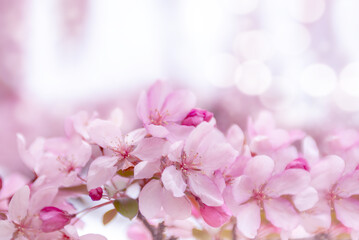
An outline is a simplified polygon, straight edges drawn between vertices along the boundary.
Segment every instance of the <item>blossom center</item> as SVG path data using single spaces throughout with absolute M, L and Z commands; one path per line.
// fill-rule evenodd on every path
M 167 123 L 165 119 L 168 115 L 169 117 L 168 111 L 162 112 L 161 113 L 158 109 L 154 109 L 156 110 L 150 112 L 149 119 L 151 124 L 156 125 L 167 125 Z

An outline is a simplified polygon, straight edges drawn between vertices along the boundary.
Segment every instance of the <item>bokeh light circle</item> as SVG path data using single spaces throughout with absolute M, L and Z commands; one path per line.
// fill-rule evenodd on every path
M 270 70 L 265 64 L 259 61 L 245 61 L 240 68 L 237 68 L 236 75 L 236 85 L 239 90 L 248 95 L 259 95 L 266 91 L 270 85 L 272 78 Z
M 258 6 L 259 0 L 225 0 L 225 3 L 228 10 L 236 14 L 238 14 L 243 15 L 248 14 L 255 10 Z
M 297 20 L 303 23 L 311 23 L 316 21 L 320 19 L 322 16 L 325 10 L 325 1 L 323 0 L 289 0 L 287 3 L 289 7 L 289 11 L 292 17 Z
M 341 70 L 339 83 L 342 90 L 348 94 L 354 96 L 359 96 L 359 62 L 355 62 L 348 64 L 342 71 Z
M 322 64 L 313 64 L 304 69 L 301 75 L 300 80 L 301 86 L 304 92 L 314 97 L 318 97 L 325 96 L 331 93 L 335 89 L 337 80 L 336 75 L 333 69 L 326 65 Z

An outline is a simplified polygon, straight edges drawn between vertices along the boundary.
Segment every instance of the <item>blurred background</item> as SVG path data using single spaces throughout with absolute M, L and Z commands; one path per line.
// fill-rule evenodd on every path
M 280 126 L 304 129 L 318 140 L 325 133 L 343 128 L 359 127 L 359 0 L 151 0 L 108 0 L 104 1 L 84 0 L 0 0 L 0 162 L 2 175 L 14 170 L 26 175 L 30 172 L 22 166 L 17 153 L 15 133 L 22 132 L 30 142 L 37 136 L 49 137 L 63 135 L 63 123 L 66 117 L 80 110 L 97 111 L 105 118 L 114 107 L 120 107 L 123 114 L 123 128 L 127 130 L 134 127 L 135 107 L 139 92 L 147 87 L 157 79 L 165 79 L 174 87 L 189 88 L 197 94 L 200 106 L 214 112 L 220 129 L 224 130 L 232 123 L 239 123 L 243 129 L 248 116 L 255 116 L 261 110 L 272 110 Z M 102 223 L 94 217 L 84 232 L 95 229 Z M 110 240 L 118 225 L 110 225 L 104 233 Z

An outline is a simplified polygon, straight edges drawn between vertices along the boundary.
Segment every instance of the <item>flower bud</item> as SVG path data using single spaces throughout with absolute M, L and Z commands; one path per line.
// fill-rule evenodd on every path
M 103 189 L 101 187 L 97 187 L 99 188 L 92 189 L 89 191 L 89 195 L 93 201 L 98 201 L 102 198 L 103 194 Z
M 41 210 L 39 216 L 42 222 L 41 229 L 44 232 L 51 232 L 55 231 L 60 230 L 65 226 L 70 223 L 71 219 L 76 215 L 71 215 L 67 212 L 62 210 L 55 207 L 49 206 L 50 207 L 46 207 Z
M 199 109 L 192 109 L 182 122 L 182 125 L 192 126 L 196 126 L 195 127 L 204 121 L 208 122 L 212 119 L 213 115 L 214 114 L 210 112 L 205 110 Z
M 208 206 L 204 204 L 201 204 L 200 211 L 202 217 L 207 224 L 213 227 L 219 227 L 228 222 L 231 217 L 231 215 L 227 207 L 224 205 L 217 207 Z
M 308 162 L 303 158 L 300 157 L 296 159 L 289 163 L 286 167 L 286 169 L 292 169 L 296 168 L 299 169 L 303 169 L 307 171 L 311 170 L 310 169 Z

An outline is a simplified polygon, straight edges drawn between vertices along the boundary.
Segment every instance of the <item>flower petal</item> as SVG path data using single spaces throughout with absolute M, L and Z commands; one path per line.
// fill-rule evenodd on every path
M 260 226 L 261 222 L 260 209 L 258 205 L 253 201 L 247 203 L 240 206 L 236 217 L 237 219 L 237 227 L 243 234 L 244 235 L 249 238 L 255 238 L 257 234 L 257 232 Z
M 192 192 L 202 200 L 202 202 L 209 206 L 220 206 L 224 203 L 222 195 L 215 183 L 207 176 L 202 174 L 196 173 L 191 173 L 189 174 L 188 175 L 188 183 L 190 188 Z
M 139 207 L 140 211 L 146 218 L 150 219 L 156 217 L 156 215 L 160 212 L 161 208 L 162 194 L 163 189 L 159 180 L 151 180 L 150 182 L 145 185 L 139 195 Z
M 343 172 L 345 167 L 345 163 L 344 160 L 337 156 L 333 155 L 331 155 L 320 161 L 311 169 L 312 184 L 315 189 L 320 190 L 329 190 L 332 186 L 335 182 L 336 183 L 341 176 Z
M 153 137 L 164 138 L 169 134 L 169 132 L 164 126 L 158 125 L 150 124 L 145 126 L 149 134 L 153 136 Z
M 265 193 L 269 196 L 273 197 L 277 197 L 288 194 L 293 195 L 297 194 L 304 190 L 309 186 L 310 180 L 310 174 L 306 171 L 302 169 L 288 169 L 283 172 L 272 177 L 267 184 L 265 188 Z
M 121 143 L 123 139 L 122 138 L 122 134 L 120 128 L 110 121 L 95 119 L 89 124 L 88 128 L 88 132 L 91 140 L 100 146 L 104 148 L 106 148 L 111 147 L 109 148 L 115 147 Z
M 18 224 L 26 217 L 29 205 L 30 192 L 30 188 L 26 185 L 23 187 L 14 194 L 9 204 L 9 208 L 8 211 L 9 215 L 9 219 Z
M 159 160 L 162 156 L 165 150 L 165 147 L 167 142 L 163 139 L 161 138 L 152 137 L 148 138 L 145 138 L 139 142 L 139 143 L 135 149 L 131 152 L 131 155 L 136 157 L 143 161 L 147 161 L 152 162 Z
M 213 227 L 220 227 L 227 222 L 228 222 L 231 217 L 231 215 L 228 208 L 224 205 L 223 205 L 219 207 L 213 207 L 207 206 L 203 204 L 200 208 L 200 212 L 202 216 L 202 217 L 207 224 Z
M 341 193 L 339 195 L 346 198 L 351 196 L 354 195 L 358 195 L 359 193 L 359 172 L 358 170 L 350 174 L 345 175 L 344 177 L 339 180 L 335 187 L 336 191 Z
M 313 166 L 319 159 L 319 151 L 317 145 L 315 141 L 312 137 L 308 136 L 303 139 L 302 144 L 303 157 L 307 160 L 310 166 Z
M 202 143 L 206 136 L 211 133 L 212 130 L 214 129 L 212 125 L 206 122 L 203 122 L 197 126 L 190 134 L 186 140 L 184 147 L 184 151 L 188 154 L 196 154 L 198 151 L 199 147 Z
M 166 99 L 163 106 L 162 111 L 166 111 L 169 115 L 166 118 L 167 121 L 175 122 L 183 120 L 191 110 L 191 109 L 195 107 L 196 102 L 196 98 L 194 94 L 192 92 L 185 90 L 178 90 L 180 91 L 175 91 L 169 94 Z
M 168 191 L 172 192 L 172 194 L 176 197 L 180 197 L 184 196 L 184 192 L 186 189 L 187 185 L 184 181 L 182 176 L 182 172 L 177 170 L 175 166 L 171 166 L 167 167 L 162 173 L 162 175 L 161 179 L 164 186 Z
M 218 169 L 220 169 L 227 166 L 235 161 L 236 157 L 238 156 L 238 152 L 235 150 L 233 148 L 229 143 L 218 143 L 211 147 L 203 154 L 202 159 L 202 169 L 208 171 L 214 171 Z
M 274 199 L 265 200 L 264 203 L 264 207 L 266 215 L 266 218 L 275 226 L 284 230 L 290 231 L 294 229 L 299 224 L 300 220 L 299 216 L 289 201 L 285 199 L 279 198 L 272 198 Z
M 177 197 L 173 196 L 173 194 L 165 189 L 163 189 L 162 198 L 162 204 L 164 209 L 166 213 L 174 219 L 179 220 L 185 219 L 191 216 L 191 205 L 189 201 L 186 197 Z
M 337 217 L 342 223 L 344 226 L 358 230 L 359 230 L 359 201 L 355 199 L 345 198 L 335 201 L 334 200 L 334 205 Z
M 5 220 L 0 220 L 0 240 L 5 240 L 12 239 L 13 233 L 14 233 L 16 229 L 14 225 L 14 224 L 9 221 Z
M 89 168 L 87 179 L 87 186 L 88 190 L 90 190 L 101 186 L 104 184 L 113 177 L 117 170 L 117 166 L 113 166 L 117 163 L 118 159 L 119 158 L 115 157 L 101 156 L 94 160 L 91 164 Z
M 143 161 L 145 162 L 139 162 L 134 168 L 134 178 L 137 179 L 141 179 L 150 178 L 156 173 L 160 171 L 160 161 L 153 162 L 149 162 Z
M 255 156 L 255 157 L 248 161 L 247 165 L 244 170 L 244 175 L 246 175 L 251 178 L 252 182 L 254 183 L 255 187 L 258 187 L 265 183 L 271 176 L 274 168 L 274 162 L 270 157 L 263 155 L 258 155 L 260 156 Z
M 255 187 L 250 177 L 243 175 L 234 180 L 232 187 L 233 191 L 233 195 L 235 200 L 238 204 L 241 204 L 249 200 L 253 193 L 253 190 Z
M 243 147 L 244 141 L 244 134 L 240 127 L 238 125 L 234 124 L 228 129 L 227 134 L 227 138 L 232 147 L 240 152 L 241 152 Z
M 301 216 L 301 224 L 307 232 L 312 233 L 318 233 L 328 229 L 331 225 L 331 210 L 329 206 L 326 203 L 324 199 L 321 199 L 313 208 L 308 211 L 302 213 Z
M 293 197 L 293 202 L 298 210 L 300 211 L 304 211 L 309 209 L 313 207 L 318 201 L 319 199 L 318 193 L 313 187 L 309 187 L 297 194 Z
M 85 235 L 81 236 L 80 235 L 79 240 L 107 240 L 107 238 L 101 235 L 97 234 L 87 234 Z

